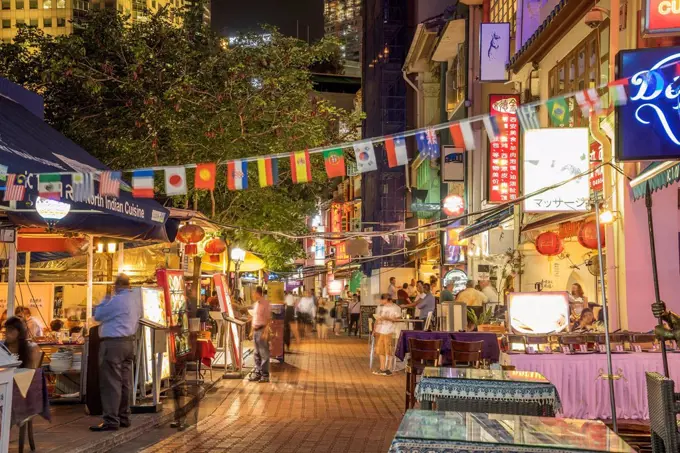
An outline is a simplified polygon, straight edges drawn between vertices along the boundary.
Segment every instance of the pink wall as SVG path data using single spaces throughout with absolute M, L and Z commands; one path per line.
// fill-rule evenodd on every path
M 652 276 L 647 217 L 644 198 L 634 201 L 630 198 L 631 192 L 626 192 L 624 223 L 626 256 L 626 279 L 627 305 L 629 329 L 635 331 L 648 331 L 657 324 L 651 312 L 650 304 L 654 302 L 654 289 Z M 673 184 L 652 194 L 655 237 L 661 299 L 665 301 L 670 310 L 680 313 L 680 253 L 678 239 L 680 228 L 678 204 L 678 184 Z

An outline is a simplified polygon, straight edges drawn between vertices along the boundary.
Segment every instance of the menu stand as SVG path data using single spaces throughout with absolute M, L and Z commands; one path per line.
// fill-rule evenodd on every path
M 222 313 L 223 318 L 225 323 L 224 330 L 226 337 L 225 350 L 225 370 L 223 375 L 223 379 L 243 379 L 243 345 L 242 341 L 245 336 L 245 328 L 246 322 L 235 318 L 229 317 L 226 313 Z M 231 336 L 225 333 L 228 331 L 227 327 L 228 323 L 234 324 L 237 328 L 239 340 L 238 345 L 237 358 L 233 357 L 233 353 L 230 353 L 231 357 L 231 364 L 227 365 L 226 355 L 226 351 L 233 351 Z
M 141 330 L 140 339 L 137 346 L 137 362 L 135 368 L 134 380 L 133 403 L 131 407 L 132 413 L 155 413 L 160 412 L 162 408 L 162 404 L 160 400 L 162 373 L 163 354 L 167 351 L 167 337 L 168 329 L 161 325 L 145 319 L 141 319 L 140 324 Z M 151 347 L 152 351 L 151 356 L 152 372 L 149 377 L 146 365 L 150 357 L 147 357 L 146 344 L 147 335 L 151 335 Z M 146 383 L 151 377 L 151 394 L 147 394 Z M 139 390 L 139 399 L 137 396 L 137 390 Z M 148 400 L 150 395 L 151 401 Z
M 228 332 L 226 322 L 222 316 L 222 312 L 211 311 L 209 314 L 210 318 L 214 321 L 217 327 L 215 347 L 216 352 L 212 362 L 214 367 L 226 367 L 227 361 L 227 334 Z

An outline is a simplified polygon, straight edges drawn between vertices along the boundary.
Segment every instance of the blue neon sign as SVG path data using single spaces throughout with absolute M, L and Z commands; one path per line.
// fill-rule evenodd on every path
M 616 145 L 617 159 L 626 161 L 647 160 L 663 160 L 680 159 L 680 76 L 676 75 L 674 69 L 667 66 L 680 63 L 680 46 L 620 52 L 618 58 L 618 78 L 630 77 L 628 103 L 617 108 L 616 129 Z

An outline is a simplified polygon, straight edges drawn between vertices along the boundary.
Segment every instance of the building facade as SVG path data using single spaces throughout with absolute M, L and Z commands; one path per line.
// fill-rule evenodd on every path
M 324 30 L 325 36 L 331 36 L 337 38 L 341 44 L 341 58 L 346 61 L 346 66 L 354 67 L 352 63 L 358 64 L 360 60 L 362 37 L 362 27 L 361 0 L 324 0 Z
M 55 36 L 71 34 L 86 17 L 88 11 L 109 8 L 115 9 L 124 14 L 129 14 L 132 20 L 139 20 L 165 6 L 169 6 L 178 9 L 184 8 L 184 0 L 2 0 L 0 10 L 0 38 L 4 42 L 11 42 L 16 35 L 18 27 L 24 25 L 38 28 L 51 35 Z M 173 20 L 179 22 L 179 17 L 173 16 Z

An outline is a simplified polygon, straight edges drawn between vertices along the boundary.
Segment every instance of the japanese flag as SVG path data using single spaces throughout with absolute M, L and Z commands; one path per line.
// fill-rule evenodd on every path
M 187 192 L 186 171 L 185 167 L 167 167 L 165 170 L 165 183 L 166 193 L 168 196 L 185 195 Z

